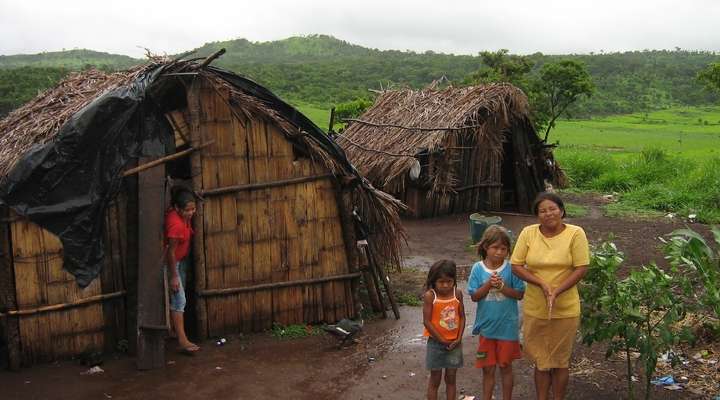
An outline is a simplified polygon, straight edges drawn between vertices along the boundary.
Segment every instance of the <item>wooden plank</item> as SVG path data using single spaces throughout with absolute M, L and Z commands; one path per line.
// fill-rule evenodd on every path
M 123 237 L 125 241 L 126 267 L 125 275 L 126 299 L 125 331 L 128 344 L 128 353 L 134 356 L 137 352 L 138 291 L 138 228 L 139 224 L 138 215 L 138 180 L 137 176 L 132 176 L 124 179 L 124 183 L 127 195 L 127 210 L 124 218 L 126 227 Z
M 17 305 L 15 287 L 15 280 L 13 267 L 10 228 L 9 223 L 5 222 L 9 217 L 9 211 L 5 206 L 0 206 L 0 310 L 17 309 Z M 15 371 L 19 370 L 21 363 L 21 341 L 19 327 L 19 321 L 15 318 L 0 318 L 0 331 L 5 333 L 4 340 L 8 347 L 7 362 L 9 369 Z
M 141 222 L 138 233 L 139 270 L 138 289 L 138 324 L 139 330 L 138 341 L 137 368 L 143 370 L 161 368 L 165 366 L 164 338 L 165 332 L 159 330 L 142 328 L 144 325 L 153 326 L 161 326 L 167 324 L 166 318 L 165 289 L 162 270 L 163 250 L 163 222 L 165 205 L 163 197 L 164 177 L 165 170 L 163 166 L 158 166 L 139 173 L 138 208 L 138 217 Z M 149 161 L 141 159 L 141 163 Z

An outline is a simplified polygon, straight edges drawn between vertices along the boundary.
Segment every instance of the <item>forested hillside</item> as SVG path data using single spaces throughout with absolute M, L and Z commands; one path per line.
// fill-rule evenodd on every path
M 209 43 L 196 50 L 192 56 L 205 56 L 224 46 L 228 52 L 214 64 L 253 78 L 291 102 L 327 107 L 337 103 L 372 96 L 370 89 L 392 86 L 422 87 L 443 76 L 455 84 L 461 84 L 481 66 L 481 57 L 428 52 L 420 53 L 406 51 L 369 49 L 327 36 L 313 35 L 270 42 L 251 42 L 244 39 Z M 538 53 L 529 56 L 536 72 L 545 62 L 576 58 L 586 63 L 597 88 L 595 95 L 589 99 L 578 102 L 570 113 L 577 116 L 611 114 L 653 110 L 675 105 L 695 105 L 717 103 L 718 97 L 706 91 L 694 80 L 697 72 L 711 62 L 720 62 L 720 55 L 676 49 L 672 51 L 642 51 L 619 53 L 579 55 L 545 55 Z M 143 61 L 130 58 L 85 50 L 68 51 L 33 55 L 0 56 L 0 115 L 36 96 L 37 92 L 51 85 L 68 72 L 94 66 L 104 69 L 122 69 Z

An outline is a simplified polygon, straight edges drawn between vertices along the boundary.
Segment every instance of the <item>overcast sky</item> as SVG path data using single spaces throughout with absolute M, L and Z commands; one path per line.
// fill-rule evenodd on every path
M 370 48 L 442 52 L 460 54 L 475 54 L 480 51 L 507 48 L 513 53 L 532 53 L 538 51 L 549 54 L 675 48 L 720 51 L 720 0 L 517 0 L 493 1 L 415 0 L 411 1 L 339 0 L 240 0 L 228 1 L 206 0 L 199 1 L 133 0 L 116 1 L 78 0 L 0 0 L 0 55 L 27 54 L 65 49 L 82 48 L 141 57 L 145 47 L 158 54 L 173 54 L 196 48 L 207 42 L 243 38 L 253 41 L 270 41 L 298 35 L 326 34 Z

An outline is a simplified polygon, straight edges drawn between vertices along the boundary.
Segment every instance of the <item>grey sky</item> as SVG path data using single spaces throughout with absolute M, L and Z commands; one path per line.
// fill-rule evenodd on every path
M 375 0 L 346 1 L 240 0 L 229 1 L 207 0 L 190 2 L 159 0 L 92 1 L 88 0 L 41 1 L 33 0 L 0 0 L 0 54 L 5 55 L 82 48 L 140 57 L 146 47 L 159 54 L 172 54 L 198 47 L 207 42 L 243 38 L 253 41 L 265 41 L 315 33 L 328 34 L 353 43 L 372 48 L 475 54 L 479 51 L 506 48 L 515 53 L 530 53 L 538 51 L 551 54 L 674 48 L 720 51 L 720 0 L 609 0 L 601 1 L 579 0 L 516 0 L 494 1 L 415 0 L 411 1 Z

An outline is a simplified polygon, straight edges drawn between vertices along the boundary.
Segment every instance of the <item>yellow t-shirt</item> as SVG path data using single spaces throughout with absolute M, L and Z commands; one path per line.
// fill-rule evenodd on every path
M 540 231 L 538 223 L 524 228 L 518 238 L 511 259 L 511 263 L 517 265 L 526 265 L 528 270 L 545 281 L 553 288 L 557 287 L 571 274 L 575 267 L 589 265 L 589 246 L 584 230 L 578 226 L 565 224 L 565 229 L 557 236 L 550 238 L 545 237 Z M 577 287 L 573 286 L 558 296 L 555 301 L 551 318 L 563 318 L 576 317 L 580 315 L 580 301 Z M 541 288 L 533 284 L 529 284 L 526 289 L 523 306 L 524 313 L 535 318 L 548 319 L 548 311 L 544 294 Z

